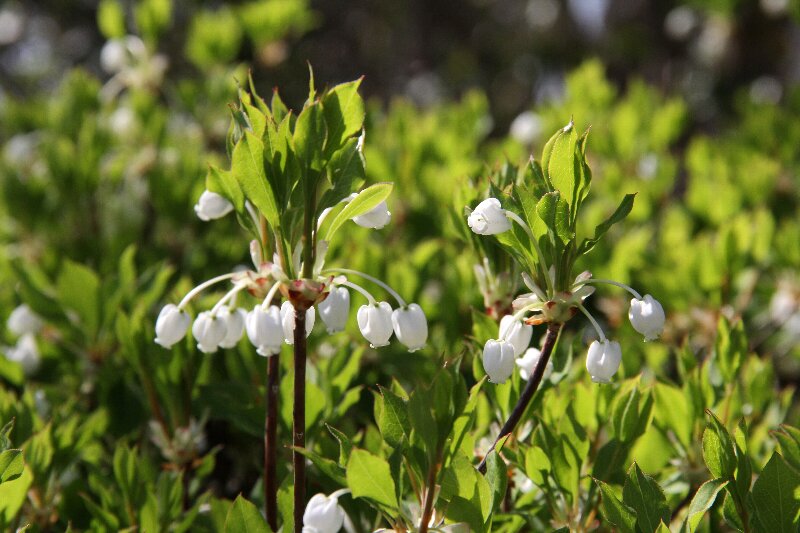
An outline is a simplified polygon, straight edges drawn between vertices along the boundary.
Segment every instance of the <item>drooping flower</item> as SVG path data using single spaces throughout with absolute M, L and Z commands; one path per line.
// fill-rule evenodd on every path
M 192 327 L 192 333 L 196 340 L 198 349 L 204 353 L 215 353 L 223 340 L 227 332 L 225 322 L 216 316 L 212 315 L 210 311 L 204 311 L 199 314 Z
M 235 347 L 241 338 L 245 328 L 246 311 L 238 308 L 235 309 L 223 308 L 218 312 L 218 318 L 224 322 L 226 330 L 225 336 L 219 344 L 219 347 L 227 349 Z
M 43 325 L 43 319 L 37 314 L 25 303 L 16 307 L 9 316 L 6 324 L 9 331 L 13 334 L 18 336 L 30 333 L 37 333 Z
M 388 210 L 387 202 L 383 201 L 369 211 L 352 219 L 357 224 L 363 227 L 375 229 L 381 229 L 389 223 L 391 219 L 391 214 Z
M 155 342 L 163 347 L 168 348 L 178 342 L 185 336 L 191 322 L 191 317 L 185 312 L 181 310 L 174 304 L 167 304 L 161 310 L 156 322 L 156 335 Z
M 590 374 L 593 381 L 599 383 L 608 383 L 619 368 L 621 361 L 621 348 L 619 343 L 615 341 L 604 340 L 592 342 L 588 350 L 586 362 L 586 367 Z
M 645 336 L 645 340 L 648 341 L 658 338 L 663 331 L 665 323 L 665 314 L 663 308 L 660 303 L 647 293 L 642 299 L 632 298 L 629 311 L 629 319 L 635 330 Z
M 344 287 L 333 287 L 330 291 L 326 299 L 318 304 L 318 310 L 321 317 L 326 326 L 328 333 L 335 333 L 343 330 L 346 324 L 348 318 L 350 307 L 350 292 Z
M 493 235 L 505 232 L 511 228 L 511 221 L 509 220 L 498 199 L 494 198 L 488 198 L 480 203 L 468 216 L 468 224 L 472 231 L 481 235 Z
M 234 208 L 233 204 L 219 194 L 205 190 L 200 197 L 194 209 L 200 219 L 204 221 L 208 221 L 218 219 L 230 213 Z
M 285 343 L 293 346 L 294 342 L 295 318 L 295 310 L 292 304 L 288 301 L 284 301 L 280 309 L 280 313 Z M 313 307 L 306 311 L 305 330 L 306 328 L 306 337 L 309 336 L 313 328 L 315 321 L 315 313 Z
M 527 382 L 533 374 L 541 356 L 540 350 L 532 347 L 527 349 L 521 358 L 516 359 L 516 364 L 520 369 L 520 377 Z M 554 366 L 552 360 L 548 360 L 547 364 L 543 373 L 542 380 L 546 380 L 552 374 Z
M 502 384 L 512 375 L 515 363 L 514 354 L 514 348 L 512 344 L 504 340 L 498 340 L 492 339 L 487 341 L 484 347 L 482 360 L 484 369 L 488 376 L 490 381 L 494 383 Z
M 399 308 L 393 311 L 392 316 L 392 322 L 394 331 L 399 341 L 403 344 L 408 347 L 410 352 L 416 351 L 424 347 L 427 340 L 428 332 L 428 327 L 426 318 L 424 312 L 418 304 L 413 303 L 404 308 Z
M 393 332 L 392 319 L 392 310 L 390 305 L 386 302 L 380 302 L 361 306 L 357 313 L 357 320 L 359 328 L 362 334 L 370 343 L 371 347 L 375 348 L 388 345 L 390 339 Z
M 245 322 L 246 329 L 248 337 L 252 344 L 257 347 L 257 353 L 263 356 L 270 356 L 280 352 L 284 337 L 280 311 L 276 305 L 272 305 L 265 309 L 260 305 L 256 305 L 253 310 L 248 313 Z
M 532 326 L 523 323 L 520 319 L 510 315 L 506 315 L 500 320 L 499 334 L 499 338 L 508 342 L 514 347 L 514 355 L 518 357 L 523 354 L 528 347 L 532 336 L 533 330 Z
M 336 533 L 342 528 L 345 516 L 345 512 L 338 503 L 338 498 L 333 495 L 329 497 L 321 493 L 317 493 L 309 501 L 306 507 L 303 517 L 303 531 L 306 533 Z

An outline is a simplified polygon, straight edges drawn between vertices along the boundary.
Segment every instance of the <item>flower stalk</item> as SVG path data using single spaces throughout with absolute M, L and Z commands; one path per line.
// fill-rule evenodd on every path
M 302 533 L 303 527 L 303 517 L 305 506 L 305 456 L 298 450 L 305 447 L 305 387 L 307 347 L 306 330 L 306 310 L 295 308 L 294 349 L 294 391 L 293 414 L 293 460 L 294 476 L 293 480 L 294 490 L 294 533 Z
M 548 327 L 544 344 L 541 351 L 541 355 L 529 380 L 511 414 L 501 429 L 497 438 L 476 469 L 482 474 L 486 474 L 487 460 L 490 453 L 494 451 L 499 441 L 514 431 L 538 388 L 541 382 L 551 355 L 563 324 L 559 323 L 551 323 Z

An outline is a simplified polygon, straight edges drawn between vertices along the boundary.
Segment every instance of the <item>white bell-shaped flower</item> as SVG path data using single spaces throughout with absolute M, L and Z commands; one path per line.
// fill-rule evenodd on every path
M 350 295 L 348 290 L 344 287 L 339 286 L 331 289 L 327 297 L 321 302 L 317 306 L 320 316 L 325 324 L 328 332 L 332 334 L 343 330 L 347 322 L 350 308 Z
M 487 341 L 484 347 L 482 360 L 484 369 L 491 382 L 501 384 L 505 382 L 513 373 L 515 361 L 514 348 L 512 344 L 504 340 L 496 340 L 492 339 Z
M 428 332 L 428 327 L 426 318 L 424 312 L 418 304 L 412 303 L 406 307 L 394 310 L 392 314 L 392 322 L 394 331 L 399 341 L 407 347 L 411 353 L 424 347 L 427 340 Z
M 114 39 L 106 42 L 101 50 L 100 61 L 102 68 L 109 73 L 115 73 L 124 69 L 128 63 L 127 51 L 124 42 L 120 39 Z
M 252 344 L 257 347 L 257 353 L 265 357 L 280 353 L 281 347 L 284 340 L 283 330 L 280 311 L 276 305 L 272 305 L 265 309 L 260 305 L 256 305 L 253 310 L 248 313 L 245 319 L 245 324 L 247 335 Z
M 204 221 L 208 221 L 218 219 L 226 215 L 234 209 L 233 204 L 219 194 L 207 190 L 203 192 L 194 208 L 199 218 Z
M 532 347 L 527 349 L 521 358 L 516 359 L 516 364 L 520 369 L 520 377 L 527 382 L 533 374 L 541 356 L 541 350 Z M 552 360 L 549 359 L 543 374 L 542 379 L 545 380 L 552 374 L 554 366 Z
M 26 304 L 23 304 L 18 306 L 12 311 L 7 320 L 7 327 L 10 332 L 15 335 L 23 335 L 29 333 L 37 333 L 43 325 L 43 319 L 37 314 Z
M 280 313 L 284 337 L 284 341 L 290 345 L 294 345 L 295 315 L 295 310 L 292 304 L 288 301 L 284 301 L 280 309 Z M 313 328 L 315 321 L 315 313 L 313 307 L 306 311 L 305 330 L 306 328 L 306 337 L 309 336 Z
M 511 315 L 506 315 L 500 320 L 499 334 L 499 338 L 508 341 L 514 348 L 514 354 L 517 358 L 522 355 L 528 347 L 530 343 L 533 331 L 532 326 L 523 323 L 521 319 L 516 318 Z
M 243 334 L 245 327 L 246 312 L 242 309 L 236 309 L 222 308 L 218 314 L 218 318 L 224 322 L 226 330 L 225 338 L 219 343 L 219 347 L 227 349 L 235 347 L 241 338 Z
M 377 229 L 381 229 L 389 223 L 391 219 L 391 214 L 385 201 L 382 201 L 375 207 L 369 211 L 352 219 L 357 225 L 368 228 Z
M 481 235 L 493 235 L 505 232 L 511 228 L 511 222 L 508 218 L 499 201 L 495 198 L 488 198 L 480 203 L 468 216 L 468 224 L 472 231 Z
M 588 350 L 586 363 L 586 367 L 593 381 L 599 383 L 608 383 L 619 368 L 621 361 L 621 348 L 619 342 L 606 340 L 592 342 Z
M 161 309 L 157 319 L 155 328 L 156 332 L 155 342 L 163 347 L 168 348 L 178 342 L 185 336 L 191 322 L 191 318 L 186 312 L 179 310 L 175 304 L 168 304 Z
M 315 533 L 337 533 L 343 526 L 345 515 L 343 508 L 339 505 L 336 497 L 329 497 L 321 493 L 317 493 L 309 501 L 303 515 L 303 532 L 307 531 Z
M 644 335 L 646 342 L 658 338 L 663 331 L 665 323 L 665 314 L 663 308 L 660 303 L 647 293 L 641 300 L 634 298 L 631 301 L 629 312 L 629 320 L 636 331 Z
M 196 318 L 192 327 L 192 333 L 197 341 L 198 349 L 204 353 L 212 353 L 216 352 L 220 343 L 225 337 L 227 331 L 225 322 L 218 317 L 214 316 L 208 311 L 204 311 Z
M 392 319 L 392 310 L 390 305 L 386 301 L 375 304 L 362 305 L 357 312 L 357 320 L 359 328 L 362 334 L 370 343 L 371 347 L 375 348 L 388 345 L 393 332 Z
M 26 333 L 19 338 L 15 346 L 11 347 L 5 349 L 5 357 L 9 360 L 20 364 L 25 375 L 30 375 L 35 373 L 39 368 L 41 361 L 40 354 L 36 343 L 35 336 L 31 333 Z

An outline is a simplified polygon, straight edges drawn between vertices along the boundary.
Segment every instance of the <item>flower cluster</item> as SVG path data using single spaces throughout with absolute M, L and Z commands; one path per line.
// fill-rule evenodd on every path
M 648 294 L 643 297 L 631 287 L 615 281 L 594 279 L 589 272 L 581 273 L 566 291 L 554 291 L 555 279 L 551 268 L 548 293 L 537 286 L 530 275 L 523 273 L 522 277 L 531 292 L 518 297 L 511 303 L 515 313 L 504 316 L 500 321 L 498 338 L 487 341 L 483 350 L 483 366 L 491 382 L 503 383 L 512 375 L 515 365 L 519 367 L 521 377 L 527 381 L 540 358 L 539 349 L 529 347 L 533 332 L 532 325 L 555 322 L 562 323 L 573 317 L 579 311 L 586 315 L 595 329 L 599 339 L 590 344 L 587 355 L 586 366 L 594 382 L 607 383 L 619 368 L 621 361 L 621 347 L 617 341 L 608 340 L 597 322 L 583 305 L 583 301 L 594 292 L 593 284 L 611 284 L 625 289 L 634 296 L 630 303 L 629 317 L 632 327 L 644 336 L 646 341 L 657 339 L 663 330 L 665 322 L 664 310 L 658 301 Z M 530 230 L 521 219 L 512 212 L 503 209 L 499 200 L 495 198 L 488 198 L 480 203 L 468 216 L 468 224 L 475 233 L 482 235 L 496 235 L 510 230 L 513 222 L 521 224 L 529 235 Z M 552 362 L 548 362 L 545 377 L 552 371 Z
M 425 314 L 417 303 L 407 304 L 400 295 L 385 283 L 367 274 L 349 269 L 322 269 L 327 243 L 321 240 L 312 280 L 292 280 L 285 274 L 286 269 L 278 255 L 273 256 L 273 262 L 263 261 L 258 241 L 251 241 L 250 252 L 255 269 L 233 272 L 210 279 L 189 291 L 178 305 L 168 304 L 163 307 L 156 322 L 156 342 L 167 349 L 184 338 L 190 326 L 199 350 L 210 354 L 221 348 L 233 348 L 245 334 L 261 356 L 269 356 L 280 352 L 282 344 L 294 344 L 295 311 L 292 301 L 297 295 L 309 296 L 316 304 L 306 311 L 306 336 L 310 335 L 318 312 L 329 334 L 342 331 L 347 323 L 351 305 L 350 289 L 364 296 L 368 302 L 357 310 L 358 328 L 373 347 L 387 346 L 393 334 L 412 352 L 423 348 L 427 342 L 428 330 Z M 199 313 L 193 323 L 185 309 L 191 300 L 207 288 L 222 282 L 230 282 L 234 286 L 209 310 Z M 206 221 L 221 218 L 233 210 L 232 204 L 219 194 L 204 191 L 194 208 L 199 218 Z M 371 228 L 383 227 L 391 216 L 384 201 L 375 208 L 353 219 L 356 224 Z M 354 283 L 348 276 L 358 276 L 374 283 L 384 289 L 396 300 L 398 307 L 393 309 L 387 301 L 379 301 L 363 287 Z M 247 292 L 261 301 L 248 311 L 236 306 L 236 297 L 243 292 Z M 300 252 L 293 254 L 295 272 L 301 271 Z M 286 298 L 279 307 L 275 302 L 282 296 Z M 320 214 L 320 224 L 327 213 Z

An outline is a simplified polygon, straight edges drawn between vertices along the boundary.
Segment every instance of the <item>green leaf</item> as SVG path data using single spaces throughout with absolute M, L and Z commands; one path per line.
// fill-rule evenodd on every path
M 125 16 L 123 8 L 118 0 L 102 0 L 98 6 L 97 11 L 97 17 L 98 27 L 103 35 L 107 39 L 115 39 L 124 37 L 126 35 Z
M 719 492 L 725 488 L 729 480 L 718 479 L 714 479 L 705 482 L 699 488 L 692 499 L 689 508 L 685 524 L 689 532 L 694 532 L 700 522 L 705 514 L 713 505 Z
M 210 164 L 206 178 L 206 189 L 212 192 L 219 194 L 224 197 L 232 203 L 237 213 L 243 213 L 245 208 L 244 205 L 244 194 L 239 184 L 231 171 L 224 171 Z
M 562 245 L 567 244 L 574 236 L 569 225 L 569 211 L 570 207 L 566 201 L 561 197 L 559 191 L 555 191 L 550 193 L 545 194 L 539 201 L 536 208 L 537 214 L 547 227 L 560 241 Z
M 634 462 L 628 473 L 623 489 L 623 502 L 634 509 L 636 513 L 638 526 L 645 532 L 655 532 L 661 521 L 670 522 L 670 511 L 664 493 L 656 481 L 642 472 L 638 465 Z
M 329 152 L 336 150 L 344 143 L 347 138 L 359 132 L 362 128 L 365 115 L 365 109 L 364 102 L 358 91 L 363 78 L 338 85 L 331 89 L 323 98 L 323 109 L 328 131 L 328 140 Z
M 328 229 L 324 240 L 330 241 L 335 232 L 347 221 L 355 217 L 363 214 L 374 208 L 381 202 L 385 200 L 390 195 L 393 188 L 393 184 L 388 182 L 374 184 L 364 189 L 339 212 L 331 223 Z
M 594 238 L 589 239 L 585 239 L 581 244 L 578 250 L 579 255 L 584 254 L 590 251 L 608 231 L 613 225 L 625 219 L 632 209 L 636 193 L 625 195 L 619 206 L 611 216 L 595 228 Z
M 743 532 L 744 530 L 744 525 L 737 509 L 734 498 L 731 493 L 727 491 L 724 502 L 723 501 L 722 513 L 725 520 L 730 526 L 738 531 Z
M 294 130 L 293 141 L 296 153 L 308 169 L 321 170 L 323 163 L 323 156 L 327 135 L 327 128 L 321 103 L 312 103 L 304 108 L 298 117 Z
M 600 504 L 600 511 L 605 520 L 618 528 L 621 533 L 636 533 L 636 514 L 634 510 L 623 503 L 611 486 L 600 480 L 594 479 L 602 494 L 602 500 Z
M 360 186 L 365 178 L 365 169 L 363 157 L 357 146 L 357 139 L 349 139 L 341 149 L 334 153 L 328 165 L 328 171 L 331 179 L 332 187 L 324 193 L 319 203 L 319 210 L 334 206 L 347 197 L 352 190 Z
M 485 478 L 489 484 L 492 492 L 492 509 L 497 510 L 505 497 L 508 483 L 508 469 L 504 461 L 497 452 L 491 452 L 487 457 L 487 468 Z
M 732 326 L 724 316 L 720 316 L 717 329 L 717 337 L 715 343 L 715 360 L 719 368 L 721 374 L 725 382 L 731 382 L 735 380 L 742 362 L 747 354 L 747 341 L 742 321 L 738 321 Z
M 343 467 L 346 465 L 353 447 L 352 443 L 348 437 L 342 432 L 326 423 L 325 425 L 329 431 L 339 443 L 340 448 L 339 465 Z
M 774 434 L 780 444 L 782 455 L 785 461 L 794 468 L 800 474 L 800 429 L 795 428 L 787 425 L 782 425 L 779 430 Z
M 235 500 L 228 513 L 225 522 L 224 533 L 265 533 L 270 532 L 270 528 L 255 505 L 239 495 Z
M 265 173 L 264 166 L 264 146 L 261 140 L 249 131 L 245 131 L 243 136 L 234 148 L 232 158 L 232 172 L 247 197 L 261 212 L 273 228 L 279 227 L 279 212 L 272 187 Z
M 550 460 L 542 448 L 535 446 L 530 446 L 525 454 L 525 467 L 526 475 L 537 485 L 541 487 L 544 486 L 547 473 L 551 470 L 551 465 Z
M 710 420 L 709 426 L 704 431 L 702 440 L 703 458 L 709 470 L 715 478 L 732 479 L 737 463 L 733 442 L 727 430 L 711 411 L 707 410 Z
M 100 304 L 99 295 L 100 281 L 96 273 L 89 268 L 81 264 L 68 260 L 61 267 L 57 282 L 58 298 L 64 308 L 75 313 L 73 317 L 77 319 L 82 330 L 88 335 L 92 335 L 96 332 L 99 325 L 100 311 Z
M 375 417 L 378 427 L 387 443 L 394 448 L 399 448 L 403 446 L 405 440 L 411 432 L 408 414 L 408 409 L 405 402 L 398 396 L 389 390 L 379 386 L 379 394 L 376 395 L 375 404 Z
M 29 468 L 24 468 L 22 475 L 11 481 L 0 484 L 0 523 L 9 524 L 18 514 L 23 505 L 27 500 L 28 491 L 33 481 L 33 474 Z
M 798 519 L 800 511 L 800 499 L 796 496 L 800 485 L 800 475 L 787 465 L 782 456 L 776 452 L 772 456 L 753 485 L 752 494 L 756 519 L 761 525 L 765 531 L 772 533 L 796 533 L 798 529 Z
M 22 451 L 18 449 L 11 449 L 0 452 L 0 483 L 2 483 L 16 479 L 22 475 L 24 468 L 24 463 Z
M 574 125 L 571 121 L 570 124 L 561 130 L 561 134 L 556 137 L 552 147 L 552 151 L 546 165 L 546 169 L 550 182 L 554 188 L 561 193 L 562 197 L 571 209 L 576 205 L 575 194 L 579 186 L 580 175 L 576 174 L 575 155 L 578 137 Z
M 389 465 L 386 460 L 361 449 L 354 449 L 347 464 L 346 475 L 347 485 L 350 489 L 354 498 L 366 498 L 395 512 L 398 507 L 398 501 L 395 492 Z

